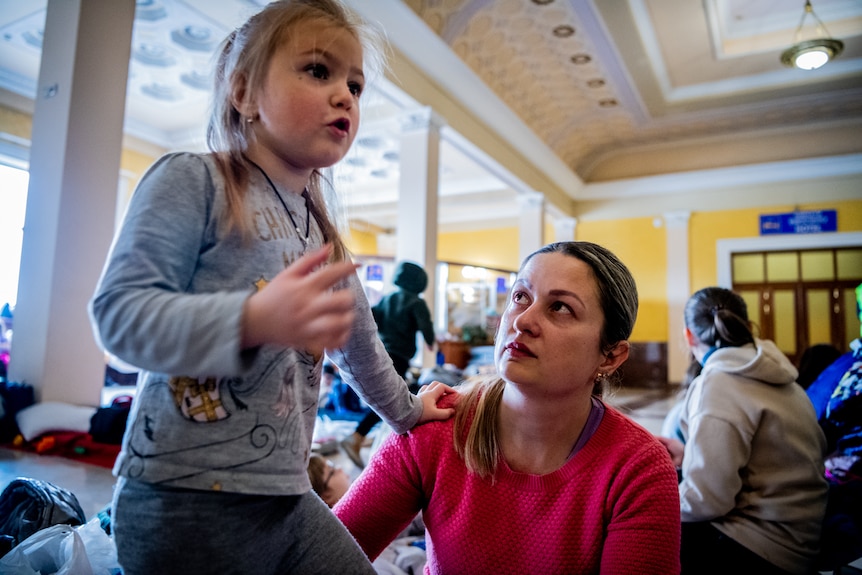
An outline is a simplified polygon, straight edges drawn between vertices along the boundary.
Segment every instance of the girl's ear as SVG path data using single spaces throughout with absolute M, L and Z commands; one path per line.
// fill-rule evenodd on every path
M 256 111 L 254 103 L 248 97 L 247 82 L 245 76 L 239 75 L 234 83 L 231 92 L 231 103 L 243 118 L 252 118 L 256 116 Z
M 629 341 L 624 340 L 617 343 L 615 347 L 606 355 L 605 359 L 599 367 L 599 371 L 608 375 L 612 374 L 628 358 L 631 347 Z

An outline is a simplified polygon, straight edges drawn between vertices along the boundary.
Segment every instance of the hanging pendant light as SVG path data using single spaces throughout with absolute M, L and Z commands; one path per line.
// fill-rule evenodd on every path
M 794 45 L 783 52 L 781 56 L 782 63 L 786 66 L 809 70 L 819 68 L 840 54 L 844 47 L 843 42 L 833 39 L 829 34 L 822 22 L 815 13 L 809 0 L 806 0 L 803 15 L 795 34 Z M 819 38 L 803 41 L 799 41 L 806 17 L 810 14 L 816 22 L 816 33 Z

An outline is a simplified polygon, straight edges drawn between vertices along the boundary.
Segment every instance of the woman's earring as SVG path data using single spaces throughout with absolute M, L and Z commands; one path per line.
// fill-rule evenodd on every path
M 253 116 L 250 116 L 245 119 L 246 123 L 250 124 L 253 123 L 254 119 Z

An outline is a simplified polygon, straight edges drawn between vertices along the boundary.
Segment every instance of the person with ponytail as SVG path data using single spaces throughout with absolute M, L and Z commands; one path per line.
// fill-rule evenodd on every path
M 427 573 L 611 575 L 672 575 L 679 572 L 680 522 L 676 472 L 664 447 L 649 432 L 601 400 L 601 389 L 627 359 L 638 306 L 637 287 L 627 267 L 608 249 L 587 241 L 550 243 L 526 258 L 512 287 L 495 338 L 495 365 L 498 375 L 461 385 L 454 419 L 418 426 L 405 435 L 390 435 L 334 510 L 372 560 L 421 512 L 426 526 Z M 452 403 L 452 393 L 441 401 Z
M 112 529 L 124 575 L 375 573 L 373 567 L 325 503 L 312 490 L 307 471 L 325 354 L 350 386 L 400 434 L 422 421 L 450 417 L 453 411 L 436 407 L 436 399 L 452 389 L 441 385 L 421 398 L 411 393 L 380 342 L 372 313 L 350 256 L 327 207 L 323 171 L 346 156 L 359 128 L 361 97 L 383 36 L 337 0 L 280 0 L 269 2 L 223 41 L 216 66 L 213 108 L 208 129 L 209 153 L 174 152 L 161 157 L 140 180 L 88 310 L 97 339 L 105 350 L 142 370 L 122 446 L 113 472 L 119 477 L 112 507 Z
M 821 526 L 827 501 L 827 485 L 824 474 L 825 437 L 818 424 L 813 407 L 802 387 L 796 384 L 797 369 L 773 342 L 755 337 L 744 300 L 729 289 L 709 286 L 693 294 L 684 308 L 684 336 L 693 355 L 702 368 L 687 390 L 679 422 L 684 441 L 660 437 L 682 472 L 679 487 L 682 527 L 682 575 L 743 574 L 777 575 L 810 573 L 818 553 Z

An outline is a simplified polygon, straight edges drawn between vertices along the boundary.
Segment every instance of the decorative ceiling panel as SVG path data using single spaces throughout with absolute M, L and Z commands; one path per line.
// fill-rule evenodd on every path
M 699 3 L 688 0 L 460 0 L 410 0 L 407 4 L 579 177 L 589 182 L 598 170 L 602 178 L 658 174 L 667 168 L 653 163 L 654 171 L 608 173 L 606 162 L 621 153 L 633 154 L 640 148 L 686 146 L 697 139 L 731 139 L 766 129 L 791 131 L 808 126 L 862 117 L 862 87 L 860 58 L 862 3 L 843 0 L 820 0 L 824 17 L 849 34 L 847 54 L 827 68 L 810 73 L 781 67 L 777 55 L 791 42 L 804 4 L 772 0 L 708 0 Z M 689 168 L 712 167 L 709 157 Z M 732 49 L 719 52 L 716 47 L 732 44 Z M 799 157 L 809 156 L 810 150 L 797 150 Z M 760 161 L 755 153 L 748 161 Z

